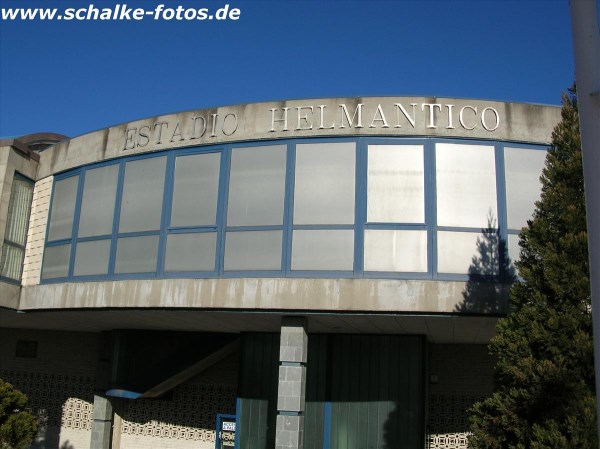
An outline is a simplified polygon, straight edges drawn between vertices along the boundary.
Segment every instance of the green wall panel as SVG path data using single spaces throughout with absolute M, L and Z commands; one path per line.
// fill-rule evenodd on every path
M 310 335 L 307 376 L 307 403 L 305 423 L 305 449 L 412 449 L 424 447 L 424 342 L 423 337 L 403 336 L 323 335 Z M 330 412 L 328 415 L 326 403 L 330 403 Z
M 241 367 L 239 389 L 239 424 L 238 439 L 239 449 L 262 449 L 273 448 L 275 443 L 275 430 L 278 380 L 279 334 L 242 334 Z

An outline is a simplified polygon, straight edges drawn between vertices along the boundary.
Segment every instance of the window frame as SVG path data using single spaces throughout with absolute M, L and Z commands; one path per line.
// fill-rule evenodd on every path
M 519 230 L 507 230 L 506 182 L 504 168 L 504 147 L 542 150 L 546 151 L 548 146 L 505 141 L 457 139 L 432 137 L 397 137 L 294 138 L 232 143 L 175 149 L 123 157 L 84 166 L 55 175 L 48 215 L 50 224 L 56 181 L 79 175 L 71 238 L 48 241 L 48 225 L 46 231 L 45 248 L 67 244 L 71 244 L 68 273 L 66 277 L 41 279 L 42 284 L 72 282 L 138 279 L 271 277 L 276 278 L 384 278 L 398 279 L 466 281 L 470 275 L 438 272 L 437 231 L 481 233 L 479 228 L 437 226 L 437 201 L 435 144 L 440 143 L 493 146 L 496 176 L 497 233 L 506 243 L 509 234 L 518 234 Z M 354 224 L 302 225 L 293 223 L 296 158 L 296 146 L 300 144 L 353 142 L 355 146 Z M 423 147 L 424 179 L 424 223 L 379 223 L 367 221 L 368 145 L 419 145 Z M 227 213 L 232 149 L 273 146 L 286 146 L 283 217 L 282 225 L 248 226 L 227 226 Z M 176 157 L 219 152 L 220 160 L 217 194 L 216 220 L 214 225 L 183 226 L 171 226 Z M 161 223 L 160 230 L 118 233 L 126 162 L 155 157 L 166 157 Z M 419 230 L 427 233 L 427 272 L 381 272 L 364 270 L 365 230 Z M 353 236 L 353 270 L 291 270 L 293 231 L 298 230 L 329 230 L 352 230 Z M 88 237 L 77 237 L 86 171 L 114 164 L 119 166 L 112 231 L 110 235 Z M 265 231 L 282 231 L 281 270 L 252 270 L 228 271 L 224 270 L 226 237 L 228 232 Z M 201 271 L 165 271 L 167 238 L 170 234 L 216 233 L 214 270 Z M 114 274 L 118 238 L 158 235 L 157 267 L 154 272 Z M 111 239 L 108 274 L 73 276 L 76 252 L 78 243 L 105 239 Z

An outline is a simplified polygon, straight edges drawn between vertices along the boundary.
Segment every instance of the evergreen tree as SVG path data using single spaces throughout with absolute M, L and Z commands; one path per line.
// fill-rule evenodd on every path
M 497 360 L 495 371 L 495 393 L 471 409 L 472 435 L 469 442 L 472 449 L 533 449 L 554 448 L 597 449 L 596 415 L 592 326 L 583 176 L 578 114 L 575 93 L 572 89 L 563 99 L 562 120 L 555 128 L 542 177 L 542 193 L 533 216 L 520 235 L 521 259 L 516 263 L 521 279 L 512 286 L 509 316 L 498 323 L 498 333 L 489 346 Z
M 29 447 L 35 437 L 37 429 L 37 423 L 34 417 L 25 410 L 27 403 L 27 398 L 23 393 L 16 389 L 10 384 L 0 379 L 0 449 L 24 449 Z

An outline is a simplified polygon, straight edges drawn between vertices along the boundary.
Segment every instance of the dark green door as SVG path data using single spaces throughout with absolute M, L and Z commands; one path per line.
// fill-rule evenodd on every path
M 305 449 L 421 449 L 424 443 L 424 412 L 425 340 L 420 336 L 311 335 L 309 341 L 307 380 L 307 402 L 305 424 Z
M 238 408 L 237 412 L 239 416 L 238 449 L 260 449 L 275 448 L 275 428 L 278 380 L 279 334 L 256 333 L 242 334 L 241 363 L 241 369 L 238 396 Z

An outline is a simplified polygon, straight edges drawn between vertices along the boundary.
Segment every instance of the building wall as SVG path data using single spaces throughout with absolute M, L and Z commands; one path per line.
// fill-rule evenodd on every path
M 228 106 L 153 117 L 125 123 L 67 140 L 53 146 L 41 153 L 39 178 L 86 164 L 128 155 L 157 151 L 164 149 L 245 141 L 285 138 L 346 136 L 431 136 L 505 140 L 525 142 L 548 143 L 551 137 L 551 130 L 560 119 L 560 107 L 478 100 L 453 99 L 434 97 L 354 97 L 296 100 Z M 499 117 L 498 127 L 492 130 L 483 126 L 481 115 L 488 108 L 496 109 Z M 396 105 L 401 103 L 415 122 L 413 126 Z M 457 116 L 464 107 L 467 124 Z M 287 108 L 287 121 L 284 123 L 284 109 Z M 430 106 L 436 103 L 440 108 Z M 433 108 L 433 118 L 429 113 Z M 450 110 L 452 118 L 447 117 Z M 358 113 L 361 109 L 361 121 Z
M 0 328 L 0 377 L 13 385 L 27 395 L 31 412 L 37 417 L 40 427 L 32 449 L 82 449 L 89 448 L 93 413 L 93 398 L 98 348 L 98 334 Z M 17 341 L 37 341 L 37 356 L 33 358 L 16 356 Z
M 468 409 L 476 402 L 491 394 L 493 387 L 493 374 L 494 360 L 489 354 L 486 345 L 463 345 L 435 344 L 430 346 L 429 360 L 430 364 L 429 406 L 428 423 L 429 449 L 467 449 L 467 439 L 469 434 Z
M 38 165 L 37 162 L 15 150 L 9 146 L 0 146 L 0 256 L 2 253 L 2 245 L 4 244 L 5 232 L 7 222 L 9 205 L 15 171 L 30 179 L 35 179 Z M 19 305 L 20 287 L 0 281 L 0 307 L 17 309 Z M 43 239 L 41 243 L 43 246 Z
M 234 354 L 206 371 L 177 387 L 163 399 L 118 400 L 115 405 L 117 416 L 115 420 L 112 449 L 212 449 L 215 445 L 215 431 L 217 413 L 235 414 L 238 370 L 238 354 Z
M 30 220 L 27 241 L 22 279 L 22 286 L 39 284 L 41 272 L 47 222 L 53 181 L 53 177 L 51 176 L 38 181 L 35 185 L 33 196 Z

